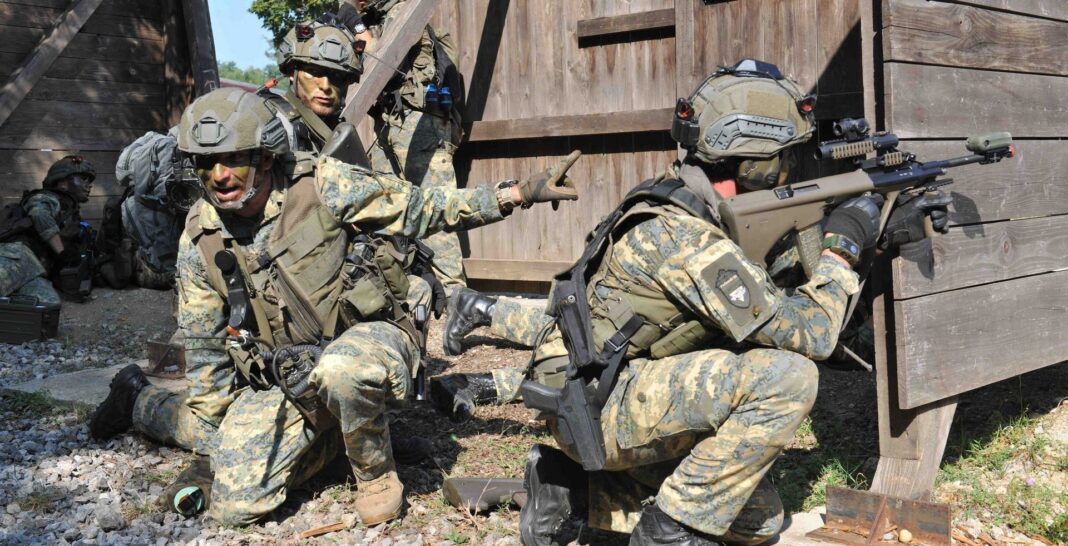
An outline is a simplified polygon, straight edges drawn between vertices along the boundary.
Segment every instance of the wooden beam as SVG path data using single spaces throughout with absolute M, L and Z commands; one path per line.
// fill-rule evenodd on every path
M 25 97 L 50 67 L 104 0 L 79 0 L 71 8 L 67 10 L 48 34 L 11 75 L 5 85 L 0 90 L 0 127 L 4 124 Z
M 956 0 L 960 3 L 998 9 L 1011 12 L 1059 20 L 1068 21 L 1068 3 L 1060 0 Z
M 195 87 L 195 95 L 200 96 L 220 87 L 216 56 L 209 12 L 206 0 L 182 0 L 182 10 L 185 21 L 185 29 L 188 40 L 189 50 L 189 56 Z
M 438 1 L 434 0 L 409 0 L 400 7 L 400 12 L 392 19 L 396 22 L 388 27 L 378 43 L 384 45 L 371 52 L 374 56 L 366 55 L 364 61 L 364 72 L 359 83 L 349 87 L 346 99 L 346 105 L 341 114 L 342 118 L 355 124 L 360 122 L 376 101 L 387 84 L 396 74 L 395 67 L 399 66 L 411 48 L 419 39 L 430 20 Z
M 464 259 L 465 272 L 469 278 L 502 280 L 503 281 L 549 281 L 556 274 L 571 266 L 572 262 L 494 259 Z
M 618 112 L 508 120 L 483 121 L 473 123 L 468 140 L 473 142 L 518 139 L 610 134 L 670 130 L 673 108 L 665 108 L 627 112 Z
M 192 88 L 194 84 L 190 65 L 189 48 L 183 22 L 182 8 L 180 0 L 162 0 L 165 44 L 164 43 L 164 81 L 165 107 L 167 114 L 167 124 L 171 126 L 178 124 L 185 107 L 192 101 Z
M 576 33 L 578 39 L 629 32 L 665 28 L 675 28 L 675 8 L 668 8 L 615 16 L 578 20 Z

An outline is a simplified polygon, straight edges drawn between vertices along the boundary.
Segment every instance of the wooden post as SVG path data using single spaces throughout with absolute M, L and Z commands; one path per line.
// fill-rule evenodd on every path
M 200 96 L 220 87 L 220 85 L 209 11 L 206 0 L 182 0 L 182 10 L 184 14 L 186 33 L 189 43 L 189 57 L 192 68 L 196 96 Z
M 103 0 L 79 0 L 63 14 L 51 30 L 10 76 L 6 84 L 0 90 L 0 127 L 4 124 L 29 92 L 44 75 L 99 6 Z
M 188 53 L 189 47 L 187 42 L 180 0 L 163 0 L 162 4 L 165 36 L 164 55 L 164 69 L 167 122 L 169 127 L 178 124 L 182 113 L 192 99 L 192 89 L 193 83 Z
M 354 124 L 358 124 L 377 100 L 383 89 L 396 73 L 396 68 L 422 34 L 429 21 L 438 2 L 434 0 L 410 0 L 403 4 L 395 18 L 396 23 L 390 26 L 380 40 L 384 47 L 379 48 L 370 55 L 365 56 L 365 68 L 360 83 L 350 86 L 346 99 L 346 105 L 340 117 Z

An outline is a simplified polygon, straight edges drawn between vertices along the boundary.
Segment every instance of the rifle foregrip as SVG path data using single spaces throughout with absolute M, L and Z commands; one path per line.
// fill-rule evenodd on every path
M 796 246 L 802 266 L 807 278 L 811 278 L 822 253 L 822 226 L 818 223 L 800 230 L 796 234 Z

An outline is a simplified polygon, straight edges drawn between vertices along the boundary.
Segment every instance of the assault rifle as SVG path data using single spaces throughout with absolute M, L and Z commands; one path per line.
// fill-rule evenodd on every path
M 897 197 L 902 192 L 926 192 L 951 183 L 953 179 L 939 179 L 951 168 L 972 164 L 993 164 L 1016 154 L 1009 132 L 995 132 L 968 138 L 965 147 L 971 154 L 956 158 L 926 162 L 919 161 L 913 153 L 898 151 L 899 137 L 889 133 L 871 134 L 867 120 L 846 118 L 834 124 L 834 132 L 841 139 L 819 143 L 816 159 L 852 159 L 858 169 L 854 171 L 761 191 L 748 192 L 724 200 L 719 208 L 724 227 L 748 258 L 764 264 L 773 246 L 789 234 L 794 236 L 805 273 L 810 276 L 819 258 L 822 244 L 822 220 L 829 209 L 850 198 L 868 193 L 882 194 L 886 199 L 882 209 L 880 234 L 884 229 Z M 874 152 L 878 154 L 873 157 L 865 157 Z

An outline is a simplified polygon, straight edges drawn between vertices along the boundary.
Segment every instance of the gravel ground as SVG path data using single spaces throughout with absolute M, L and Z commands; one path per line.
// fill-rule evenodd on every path
M 421 402 L 397 413 L 396 430 L 399 434 L 418 434 L 431 439 L 436 450 L 431 461 L 398 470 L 407 488 L 408 509 L 403 520 L 369 529 L 357 523 L 352 507 L 354 492 L 343 458 L 310 483 L 290 493 L 288 501 L 265 522 L 243 529 L 227 529 L 203 518 L 186 520 L 160 510 L 155 499 L 184 465 L 189 455 L 180 450 L 161 447 L 131 434 L 105 443 L 89 439 L 85 425 L 88 409 L 52 405 L 45 397 L 4 394 L 0 400 L 0 544 L 307 544 L 446 545 L 455 544 L 518 545 L 518 511 L 502 509 L 485 516 L 469 516 L 447 506 L 439 490 L 445 476 L 521 476 L 524 456 L 531 443 L 549 441 L 541 423 L 531 420 L 532 412 L 518 405 L 478 408 L 472 422 L 452 423 Z M 90 304 L 64 304 L 59 340 L 15 346 L 0 344 L 0 387 L 49 374 L 132 362 L 144 357 L 146 340 L 166 340 L 175 329 L 170 314 L 171 294 L 146 290 L 98 291 Z M 871 374 L 828 370 L 821 374 L 820 397 L 812 415 L 811 430 L 801 432 L 772 471 L 781 492 L 800 483 L 802 499 L 819 483 L 791 478 L 806 475 L 797 469 L 831 456 L 857 462 L 859 472 L 871 477 L 878 455 L 874 407 L 874 381 Z M 1068 409 L 1053 412 L 1068 380 L 1068 368 L 1063 364 L 963 396 L 952 438 L 983 433 L 987 415 L 1013 415 L 1026 407 L 1049 415 L 1045 428 L 1068 431 Z M 469 338 L 469 350 L 461 357 L 446 357 L 441 354 L 440 321 L 431 330 L 429 372 L 484 371 L 503 366 L 524 366 L 529 353 L 481 332 Z M 992 517 L 954 521 L 958 530 L 975 539 L 985 534 L 1001 543 L 1042 544 L 1012 531 Z M 622 537 L 591 533 L 576 527 L 587 544 L 626 544 Z M 298 538 L 301 532 L 339 523 L 342 530 L 303 540 Z

